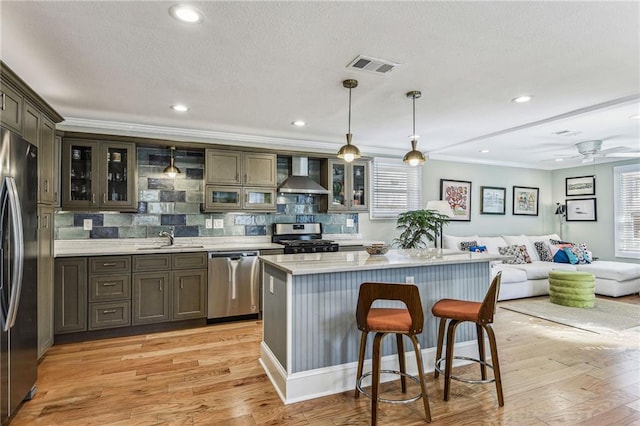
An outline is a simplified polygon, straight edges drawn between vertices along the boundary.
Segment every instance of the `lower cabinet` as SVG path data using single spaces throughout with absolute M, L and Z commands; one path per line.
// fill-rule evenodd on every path
M 170 294 L 170 272 L 143 272 L 133 274 L 133 324 L 142 324 L 169 321 L 171 317 L 169 306 Z
M 65 258 L 55 260 L 54 306 L 54 329 L 56 334 L 85 331 L 87 330 L 87 258 Z
M 56 258 L 55 267 L 54 305 L 55 315 L 55 334 L 78 332 L 200 318 L 206 318 L 207 282 L 207 253 L 193 253 L 157 254 L 125 256 L 100 256 L 85 258 Z

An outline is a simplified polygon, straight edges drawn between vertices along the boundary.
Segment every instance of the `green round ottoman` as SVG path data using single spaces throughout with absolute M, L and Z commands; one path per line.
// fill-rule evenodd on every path
M 550 301 L 556 304 L 573 307 L 588 308 L 594 307 L 595 297 L 595 277 L 592 273 L 573 271 L 554 271 L 549 272 L 549 287 Z

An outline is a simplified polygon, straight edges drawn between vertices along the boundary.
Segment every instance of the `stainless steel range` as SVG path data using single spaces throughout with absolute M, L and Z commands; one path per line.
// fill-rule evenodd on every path
M 277 224 L 273 224 L 272 242 L 284 245 L 284 254 L 327 252 L 337 252 L 339 248 L 338 244 L 330 240 L 326 240 L 322 239 L 322 225 L 319 223 L 281 223 Z

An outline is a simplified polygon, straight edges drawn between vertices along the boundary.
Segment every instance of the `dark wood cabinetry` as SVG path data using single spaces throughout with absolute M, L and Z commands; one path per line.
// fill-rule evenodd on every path
M 135 143 L 87 140 L 67 138 L 63 140 L 62 153 L 62 207 L 67 210 L 105 210 L 126 212 L 137 210 L 137 171 Z
M 207 256 L 204 252 L 191 253 L 174 253 L 138 255 L 109 256 L 57 259 L 55 266 L 55 334 L 61 334 L 149 324 L 202 318 L 206 318 Z

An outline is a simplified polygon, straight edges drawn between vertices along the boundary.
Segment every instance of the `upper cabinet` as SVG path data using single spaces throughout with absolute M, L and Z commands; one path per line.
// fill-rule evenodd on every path
M 18 133 L 22 134 L 22 122 L 23 102 L 23 98 L 18 91 L 9 86 L 6 79 L 2 78 L 0 81 L 0 121 L 2 125 Z
M 136 148 L 134 143 L 72 139 L 64 139 L 62 150 L 62 198 L 61 203 L 64 210 L 107 210 L 124 212 L 137 210 Z
M 328 168 L 327 172 L 328 186 L 330 193 L 327 202 L 327 212 L 342 212 L 351 211 L 355 212 L 368 211 L 369 207 L 369 163 L 366 161 L 355 161 L 351 163 L 347 163 L 341 160 L 328 160 Z
M 243 210 L 274 211 L 276 207 L 276 178 L 277 158 L 276 154 L 207 149 L 205 166 L 206 170 L 206 177 L 203 206 L 205 211 L 226 211 Z
M 264 153 L 258 153 L 234 151 L 206 149 L 206 184 L 213 185 L 240 185 L 274 187 L 276 186 L 276 169 L 277 161 L 276 154 Z

